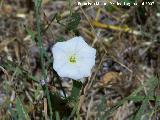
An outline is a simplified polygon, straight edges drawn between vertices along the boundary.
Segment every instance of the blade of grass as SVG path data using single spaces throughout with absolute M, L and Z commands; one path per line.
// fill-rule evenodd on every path
M 68 0 L 70 13 L 70 17 L 72 14 L 72 5 L 71 7 L 72 0 Z
M 154 90 L 157 85 L 158 79 L 155 77 L 151 77 L 145 84 L 137 88 L 132 94 L 120 101 L 114 106 L 103 115 L 102 118 L 108 119 L 109 116 L 119 107 L 123 105 L 125 101 L 141 102 L 142 102 L 142 104 L 139 110 L 138 111 L 138 112 L 134 118 L 135 120 L 139 120 L 141 113 L 144 113 L 144 111 L 141 111 L 148 105 L 149 101 L 151 101 L 155 100 L 155 98 L 153 94 L 154 92 Z M 149 91 L 147 95 L 148 96 L 141 96 L 137 94 L 140 93 L 143 89 L 143 88 L 145 85 L 148 89 L 149 87 Z
M 40 25 L 41 27 L 40 18 L 41 20 L 40 15 L 40 9 L 42 0 L 35 0 L 35 4 L 36 14 L 36 23 L 38 35 L 37 33 L 38 43 L 38 45 L 40 53 L 41 65 L 41 71 L 44 78 L 46 78 L 45 69 L 44 63 L 43 52 L 42 38 L 41 29 Z
M 42 38 L 41 29 L 40 12 L 41 4 L 42 0 L 36 0 L 34 1 L 35 3 L 36 19 L 37 33 L 38 31 L 37 37 L 38 41 L 38 45 L 40 53 L 41 65 L 41 72 L 44 80 L 47 76 L 45 70 L 44 61 L 44 57 L 43 48 L 44 50 L 42 43 Z M 49 93 L 48 86 L 49 85 L 45 84 L 45 93 L 46 93 L 49 106 L 50 115 L 50 119 L 52 120 L 53 113 L 52 110 L 50 97 Z
M 145 98 L 143 102 L 142 103 L 142 104 L 135 117 L 133 120 L 141 120 L 142 115 L 144 115 L 145 110 L 148 104 L 148 98 Z
M 30 35 L 33 42 L 35 39 L 35 34 L 29 27 L 28 29 L 25 25 L 25 29 L 29 36 Z
M 59 112 L 56 111 L 55 113 L 56 115 L 56 120 L 60 120 L 60 117 Z
M 78 108 L 78 99 L 80 95 L 80 92 L 82 87 L 82 83 L 78 81 L 72 80 L 73 82 L 71 93 L 71 94 L 70 98 L 74 106 L 74 107 L 69 118 L 69 119 L 72 118 L 75 113 L 76 113 L 77 117 L 77 120 L 80 120 L 80 116 Z
M 18 118 L 21 119 L 30 120 L 30 118 L 28 114 L 24 108 L 19 98 L 20 97 L 17 97 L 16 102 L 16 109 L 18 114 Z

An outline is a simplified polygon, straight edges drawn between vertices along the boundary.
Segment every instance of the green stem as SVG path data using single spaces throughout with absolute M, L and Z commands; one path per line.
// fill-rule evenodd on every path
M 45 70 L 45 69 L 44 62 L 45 64 L 44 59 L 44 51 L 43 53 L 44 49 L 42 44 L 42 40 L 41 27 L 41 23 L 40 12 L 41 4 L 42 0 L 35 0 L 36 17 L 36 23 L 38 35 L 37 37 L 38 41 L 38 45 L 40 53 L 41 68 L 41 72 L 44 80 L 47 76 Z M 52 120 L 53 113 L 52 110 L 50 97 L 49 93 L 48 86 L 49 85 L 45 84 L 45 92 L 47 96 L 48 103 L 50 112 L 50 119 Z
M 44 59 L 43 54 L 44 56 L 43 51 L 42 39 L 41 30 L 41 25 L 40 21 L 41 23 L 40 18 L 41 20 L 40 15 L 40 9 L 42 0 L 35 0 L 38 2 L 34 4 L 36 4 L 36 21 L 38 36 L 37 35 L 38 39 L 38 45 L 40 53 L 41 67 L 41 71 L 44 78 L 46 78 L 45 68 L 44 63 Z
M 71 4 L 72 0 L 68 0 L 69 4 L 70 16 L 72 16 L 72 8 Z

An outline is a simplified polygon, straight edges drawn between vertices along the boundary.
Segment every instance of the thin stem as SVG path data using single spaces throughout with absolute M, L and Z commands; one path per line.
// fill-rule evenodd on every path
M 70 16 L 72 16 L 72 5 L 71 7 L 72 0 L 68 0 L 69 4 Z
M 40 53 L 41 68 L 41 72 L 44 80 L 47 76 L 45 71 L 45 67 L 44 62 L 45 64 L 44 59 L 44 51 L 43 53 L 44 49 L 42 43 L 42 38 L 41 29 L 41 25 L 40 12 L 41 4 L 42 0 L 36 0 L 35 3 L 36 17 L 36 23 L 38 35 L 37 37 L 38 41 L 38 45 Z M 50 97 L 49 93 L 48 86 L 49 85 L 45 84 L 45 92 L 47 96 L 48 103 L 50 112 L 50 119 L 52 120 L 53 113 L 52 110 Z

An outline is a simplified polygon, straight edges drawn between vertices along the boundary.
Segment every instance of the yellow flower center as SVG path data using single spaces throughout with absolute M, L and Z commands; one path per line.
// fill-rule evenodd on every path
M 71 64 L 75 64 L 76 62 L 76 56 L 75 55 L 71 55 L 70 57 L 69 55 L 69 63 Z

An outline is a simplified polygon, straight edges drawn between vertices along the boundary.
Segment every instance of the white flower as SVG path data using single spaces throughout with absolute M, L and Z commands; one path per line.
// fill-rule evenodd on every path
M 55 44 L 52 48 L 52 51 L 54 59 L 53 67 L 60 77 L 66 77 L 71 78 L 75 80 L 81 79 L 81 78 L 90 76 L 91 74 L 91 70 L 94 65 L 95 65 L 96 49 L 93 48 L 88 45 L 80 35 L 79 37 L 75 37 L 67 41 L 63 42 L 59 42 Z

